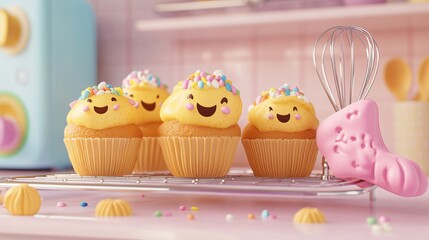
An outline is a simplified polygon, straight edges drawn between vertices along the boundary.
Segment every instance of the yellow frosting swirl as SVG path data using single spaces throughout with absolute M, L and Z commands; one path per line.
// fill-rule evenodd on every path
M 141 125 L 153 122 L 161 122 L 160 113 L 160 109 L 162 105 L 165 100 L 169 95 L 166 85 L 162 84 L 160 80 L 155 76 L 151 75 L 148 70 L 142 71 L 134 71 L 129 74 L 123 81 L 123 90 L 125 95 L 131 98 L 139 103 L 138 112 L 138 116 L 136 124 Z
M 301 209 L 294 215 L 293 222 L 296 223 L 314 224 L 318 223 L 323 223 L 327 222 L 325 220 L 324 214 L 317 208 L 306 207 Z
M 96 216 L 100 217 L 104 217 L 125 216 L 131 216 L 132 214 L 132 208 L 130 204 L 127 201 L 119 199 L 114 200 L 112 199 L 104 199 L 99 202 L 96 206 L 95 212 Z
M 8 190 L 4 198 L 4 205 L 7 210 L 13 215 L 32 215 L 37 214 L 41 206 L 41 198 L 37 190 L 31 187 L 26 184 L 22 184 L 13 187 Z
M 122 126 L 136 123 L 138 116 L 138 111 L 136 111 L 138 104 L 137 102 L 124 96 L 123 96 L 121 88 L 113 88 L 109 85 L 103 82 L 98 85 L 84 90 L 80 98 L 71 104 L 71 109 L 67 117 L 67 123 L 72 123 L 92 129 L 105 129 L 118 126 Z
M 242 109 L 242 102 L 237 89 L 233 86 L 231 81 L 226 79 L 222 72 L 218 70 L 213 74 L 209 74 L 198 71 L 176 85 L 173 92 L 166 100 L 161 108 L 160 114 L 162 121 L 176 120 L 183 124 L 193 125 L 216 128 L 226 128 L 236 125 L 241 115 Z
M 319 122 L 315 115 L 315 111 L 313 106 L 298 88 L 289 88 L 286 84 L 278 89 L 271 89 L 268 91 L 262 92 L 258 97 L 254 104 L 249 108 L 248 118 L 249 122 L 261 131 L 299 132 L 310 129 L 317 129 Z

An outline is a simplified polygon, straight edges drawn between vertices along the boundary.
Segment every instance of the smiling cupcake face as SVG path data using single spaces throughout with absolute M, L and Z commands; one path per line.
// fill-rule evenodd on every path
M 217 74 L 209 74 L 197 71 L 186 80 L 179 83 L 175 88 L 173 93 L 165 102 L 161 109 L 161 118 L 163 121 L 176 120 L 184 124 L 203 126 L 217 128 L 225 128 L 230 127 L 236 124 L 241 115 L 242 109 L 242 102 L 237 89 L 232 84 L 232 82 L 226 79 L 225 75 L 219 71 L 215 72 Z
M 152 122 L 160 122 L 160 109 L 162 105 L 165 100 L 169 95 L 167 90 L 167 86 L 163 84 L 158 77 L 154 76 L 147 70 L 143 71 L 134 71 L 129 74 L 123 81 L 123 90 L 125 95 L 139 103 L 138 112 L 139 116 L 137 120 L 136 124 L 140 125 Z
M 313 106 L 304 96 L 299 90 L 298 88 L 291 89 L 285 86 L 282 91 L 281 88 L 274 90 L 272 89 L 259 95 L 254 105 L 249 109 L 249 122 L 259 129 L 261 131 L 273 131 L 298 132 L 310 129 L 317 129 L 318 125 L 318 120 L 315 115 L 315 111 Z
M 109 85 L 103 82 L 96 86 L 85 89 L 82 93 L 80 98 L 71 104 L 71 109 L 67 117 L 67 123 L 73 123 L 93 129 L 103 129 L 115 126 L 127 125 L 134 123 L 137 116 L 134 109 L 138 107 L 137 102 L 124 96 L 120 88 L 113 88 Z

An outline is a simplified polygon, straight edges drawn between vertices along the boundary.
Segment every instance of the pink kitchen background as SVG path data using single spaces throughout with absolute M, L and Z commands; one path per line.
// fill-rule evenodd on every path
M 253 102 L 257 94 L 272 87 L 277 87 L 285 83 L 298 86 L 305 93 L 315 106 L 318 118 L 322 120 L 334 111 L 319 82 L 312 61 L 312 49 L 317 36 L 330 26 L 355 24 L 368 29 L 376 40 L 380 48 L 380 67 L 377 78 L 369 98 L 376 100 L 380 108 L 381 128 L 386 144 L 390 149 L 394 150 L 393 107 L 396 100 L 384 85 L 383 70 L 385 62 L 394 57 L 405 58 L 411 66 L 415 82 L 418 65 L 421 60 L 429 55 L 429 25 L 422 23 L 422 19 L 429 23 L 429 17 L 402 16 L 395 18 L 381 16 L 367 19 L 361 17 L 341 18 L 331 21 L 304 21 L 298 24 L 266 24 L 258 26 L 248 26 L 229 28 L 216 27 L 204 29 L 175 30 L 161 31 L 152 30 L 144 31 L 136 31 L 136 21 L 173 17 L 153 13 L 154 0 L 91 0 L 97 18 L 98 68 L 98 81 L 104 81 L 117 85 L 130 71 L 148 69 L 168 85 L 170 92 L 176 83 L 198 69 L 210 72 L 221 68 L 240 90 L 244 107 L 239 124 L 243 128 L 247 121 L 247 106 Z M 234 166 L 248 166 L 243 148 L 240 145 Z M 219 18 L 228 18 L 230 11 L 223 15 L 219 14 Z M 345 8 L 353 6 L 341 6 Z

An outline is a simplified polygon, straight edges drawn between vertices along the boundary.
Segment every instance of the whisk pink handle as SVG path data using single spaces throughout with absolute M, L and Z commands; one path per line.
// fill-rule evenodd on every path
M 428 179 L 418 165 L 412 161 L 394 154 L 389 151 L 383 141 L 379 127 L 379 115 L 378 108 L 375 102 L 371 100 L 361 100 L 350 105 L 333 114 L 323 121 L 320 125 L 317 132 L 317 143 L 320 151 L 325 157 L 334 175 L 341 178 L 356 178 L 365 180 L 398 195 L 410 197 L 422 195 L 427 191 L 428 185 Z

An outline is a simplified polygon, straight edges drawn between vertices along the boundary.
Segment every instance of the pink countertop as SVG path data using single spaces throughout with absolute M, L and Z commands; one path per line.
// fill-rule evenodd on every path
M 204 195 L 152 192 L 145 192 L 143 197 L 141 192 L 111 192 L 90 190 L 82 191 L 46 190 L 40 191 L 43 201 L 39 214 L 33 217 L 20 217 L 12 216 L 4 209 L 0 209 L 0 239 L 73 239 L 77 238 L 84 239 L 218 239 L 226 240 L 233 239 L 361 239 L 369 238 L 407 239 L 429 239 L 429 192 L 420 197 L 412 198 L 399 197 L 377 188 L 375 201 L 371 202 L 368 194 L 355 197 L 317 198 L 297 198 L 225 195 Z M 94 218 L 95 207 L 98 201 L 105 198 L 119 198 L 128 200 L 133 207 L 134 216 L 117 218 Z M 314 225 L 297 225 L 292 222 L 293 216 L 301 207 L 316 207 L 324 212 L 327 223 Z M 391 218 L 391 231 L 375 231 L 365 222 L 368 216 L 378 217 L 383 216 Z M 277 219 L 261 219 L 261 212 L 265 208 L 272 214 L 276 215 Z M 30 175 L 30 172 L 8 172 L 2 171 L 0 176 L 23 175 Z M 179 211 L 181 205 L 198 207 L 199 211 Z M 172 216 L 155 217 L 153 212 L 157 211 L 170 212 Z M 59 200 L 67 203 L 67 207 L 61 208 L 55 206 Z M 187 220 L 188 213 L 194 214 L 195 220 Z M 246 217 L 251 212 L 257 219 L 251 220 Z M 79 205 L 83 200 L 89 205 L 84 208 Z M 226 220 L 226 214 L 232 214 L 232 220 Z M 1 189 L 4 196 L 5 189 Z

